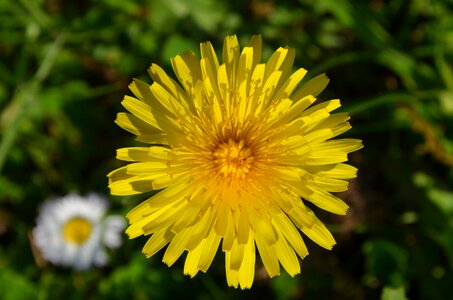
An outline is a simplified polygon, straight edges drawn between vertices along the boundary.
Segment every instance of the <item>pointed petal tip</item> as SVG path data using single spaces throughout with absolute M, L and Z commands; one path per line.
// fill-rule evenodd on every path
M 136 230 L 138 229 L 133 230 L 133 228 L 131 231 L 131 226 L 129 226 L 126 230 L 125 232 L 128 237 L 128 239 L 133 239 L 144 234 L 143 233 L 141 230 Z M 142 252 L 146 254 L 146 253 L 142 251 Z
M 272 274 L 267 273 L 269 274 L 267 275 L 271 278 L 273 278 L 281 275 L 280 271 L 277 272 Z
M 194 273 L 190 271 L 184 271 L 183 273 L 184 275 L 189 277 L 192 278 L 193 278 L 197 275 L 198 271 Z
M 243 290 L 247 290 L 251 289 L 252 285 L 252 283 L 248 283 L 244 284 L 239 283 L 239 285 L 242 291 Z
M 333 249 L 337 243 L 334 241 L 334 242 L 329 248 L 325 248 L 329 250 L 333 250 Z

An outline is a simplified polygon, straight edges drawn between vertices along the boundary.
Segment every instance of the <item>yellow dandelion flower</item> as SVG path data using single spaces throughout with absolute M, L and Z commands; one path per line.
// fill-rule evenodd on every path
M 335 99 L 312 106 L 318 95 L 327 85 L 328 77 L 320 75 L 297 87 L 307 71 L 302 68 L 290 75 L 296 51 L 290 48 L 278 48 L 266 63 L 261 63 L 261 36 L 253 36 L 249 44 L 241 52 L 236 36 L 226 36 L 224 44 L 221 65 L 210 42 L 201 43 L 201 60 L 191 51 L 172 58 L 171 63 L 179 83 L 172 79 L 158 66 L 153 64 L 148 71 L 154 83 L 150 85 L 135 79 L 130 87 L 135 97 L 125 96 L 122 104 L 131 113 L 118 113 L 116 124 L 137 136 L 137 140 L 150 145 L 117 149 L 117 159 L 132 162 L 108 174 L 109 186 L 113 195 L 131 195 L 156 190 L 160 191 L 136 207 L 127 215 L 130 225 L 126 232 L 131 239 L 142 235 L 151 236 L 143 248 L 144 255 L 150 257 L 166 246 L 163 262 L 170 266 L 187 250 L 184 273 L 193 277 L 200 271 L 207 272 L 220 245 L 225 255 L 226 278 L 229 286 L 248 288 L 252 286 L 255 271 L 256 247 L 269 277 L 280 275 L 280 264 L 292 277 L 300 272 L 299 257 L 304 258 L 308 253 L 300 231 L 324 248 L 331 249 L 336 242 L 326 227 L 303 202 L 307 200 L 320 208 L 336 214 L 345 214 L 349 206 L 329 192 L 341 192 L 347 190 L 347 180 L 356 176 L 357 169 L 344 163 L 348 159 L 347 154 L 362 147 L 361 141 L 356 139 L 332 139 L 350 128 L 348 113 L 330 113 L 340 107 L 340 101 Z

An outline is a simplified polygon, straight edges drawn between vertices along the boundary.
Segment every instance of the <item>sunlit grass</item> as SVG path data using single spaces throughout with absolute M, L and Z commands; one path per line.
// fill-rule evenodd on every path
M 0 1 L 0 270 L 0 290 L 4 299 L 149 299 L 185 298 L 202 299 L 299 299 L 380 299 L 447 299 L 453 277 L 453 214 L 452 210 L 453 104 L 453 5 L 445 1 L 345 1 L 236 1 L 200 0 L 194 1 L 170 0 L 116 1 L 68 1 Z M 47 198 L 75 191 L 84 194 L 92 190 L 108 196 L 106 173 L 121 166 L 114 159 L 115 149 L 131 145 L 135 142 L 112 123 L 131 78 L 147 79 L 146 69 L 153 61 L 168 70 L 170 57 L 208 39 L 220 46 L 224 35 L 236 33 L 245 42 L 254 34 L 261 34 L 264 40 L 263 55 L 265 60 L 281 44 L 296 48 L 296 65 L 308 69 L 307 80 L 323 72 L 333 80 L 320 100 L 338 97 L 342 100 L 342 109 L 351 113 L 353 128 L 347 136 L 363 139 L 365 148 L 349 158 L 359 169 L 358 179 L 350 183 L 349 192 L 339 195 L 352 208 L 345 218 L 322 216 L 335 234 L 338 244 L 332 252 L 312 251 L 302 264 L 302 274 L 293 278 L 284 275 L 277 280 L 270 280 L 259 261 L 257 265 L 254 287 L 246 292 L 229 289 L 224 281 L 222 254 L 218 253 L 209 273 L 191 279 L 182 275 L 183 264 L 177 262 L 172 269 L 162 266 L 160 256 L 147 260 L 139 252 L 145 240 L 124 240 L 122 248 L 111 252 L 110 266 L 83 272 L 75 272 L 46 263 L 33 246 L 30 230 L 35 226 L 39 207 Z M 125 199 L 110 196 L 111 212 L 124 215 L 141 200 L 133 196 Z

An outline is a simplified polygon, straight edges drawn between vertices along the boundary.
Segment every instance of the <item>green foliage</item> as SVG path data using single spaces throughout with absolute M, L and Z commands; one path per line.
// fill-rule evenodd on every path
M 365 258 L 365 264 L 366 276 L 365 281 L 370 281 L 371 283 L 376 280 L 380 280 L 385 285 L 398 286 L 404 284 L 404 278 L 407 271 L 407 265 L 408 253 L 401 247 L 388 240 L 380 239 L 370 239 L 363 245 L 363 249 Z
M 2 299 L 8 300 L 21 299 L 35 299 L 35 288 L 34 284 L 25 277 L 20 274 L 7 269 L 0 274 L 0 290 L 2 290 Z
M 433 0 L 393 1 L 301 0 L 268 1 L 172 0 L 100 1 L 22 0 L 0 2 L 0 204 L 0 290 L 2 299 L 162 299 L 173 298 L 189 299 L 446 299 L 450 297 L 453 278 L 453 56 L 453 4 L 449 1 Z M 222 257 L 218 255 L 208 274 L 199 274 L 193 280 L 183 276 L 181 263 L 169 268 L 160 262 L 159 254 L 148 260 L 139 252 L 145 240 L 128 241 L 116 252 L 111 254 L 110 267 L 79 273 L 45 264 L 34 249 L 30 233 L 41 203 L 49 197 L 75 191 L 83 194 L 92 191 L 108 195 L 105 174 L 121 165 L 114 159 L 116 148 L 133 144 L 131 136 L 116 127 L 113 121 L 132 78 L 137 77 L 150 82 L 145 70 L 154 62 L 171 72 L 170 57 L 187 49 L 198 53 L 198 44 L 209 39 L 219 50 L 224 35 L 234 33 L 244 42 L 253 34 L 263 34 L 263 56 L 268 57 L 276 47 L 288 45 L 297 49 L 295 66 L 309 69 L 308 78 L 326 72 L 332 81 L 320 98 L 342 98 L 343 110 L 351 112 L 353 129 L 347 135 L 364 139 L 365 149 L 351 156 L 351 162 L 359 168 L 359 178 L 351 182 L 349 191 L 341 195 L 352 208 L 346 217 L 327 217 L 338 243 L 331 253 L 309 244 L 310 255 L 302 262 L 302 274 L 292 279 L 286 274 L 271 280 L 263 276 L 262 266 L 257 263 L 257 279 L 251 291 L 237 291 L 226 286 Z M 124 214 L 143 198 L 111 198 L 111 212 Z
M 381 298 L 381 300 L 404 300 L 408 299 L 405 297 L 405 292 L 404 288 L 391 288 L 388 287 L 384 288 Z

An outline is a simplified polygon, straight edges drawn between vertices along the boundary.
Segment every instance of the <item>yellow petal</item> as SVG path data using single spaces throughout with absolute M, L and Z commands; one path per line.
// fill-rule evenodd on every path
M 306 102 L 310 102 L 312 103 L 315 101 L 312 96 L 307 96 L 307 99 L 293 103 L 289 109 L 279 118 L 278 118 L 276 122 L 272 125 L 273 127 L 281 125 L 285 123 L 289 123 L 295 119 L 301 116 L 304 116 L 305 114 L 304 110 L 306 106 Z M 306 123 L 306 120 L 302 119 L 303 123 Z
M 237 86 L 234 88 L 238 89 L 240 84 L 242 84 L 245 80 L 245 87 L 248 87 L 252 74 L 253 67 L 254 49 L 251 47 L 245 47 L 242 51 L 242 52 L 239 58 L 237 77 L 237 81 L 236 82 Z M 244 101 L 239 101 L 239 103 L 242 102 L 246 102 Z
M 134 177 L 128 174 L 127 173 L 127 166 L 123 166 L 108 173 L 107 176 L 109 179 L 109 183 L 115 182 L 115 181 L 127 179 L 132 177 Z
M 215 96 L 219 98 L 220 97 L 218 93 L 217 86 L 218 85 L 211 84 L 217 82 L 217 75 L 219 66 L 217 61 L 216 59 L 214 63 L 211 59 L 207 58 L 202 58 L 200 62 L 200 63 L 202 74 L 203 81 L 209 81 L 209 82 L 212 87 L 211 89 L 216 88 L 213 90 L 207 90 L 206 96 L 209 98 Z
M 252 72 L 256 65 L 260 63 L 261 59 L 262 42 L 261 35 L 253 35 L 248 45 L 248 47 L 253 48 L 253 63 Z
M 129 96 L 125 96 L 123 101 L 121 102 L 124 107 L 135 116 L 147 124 L 148 124 L 160 130 L 162 130 L 162 129 L 157 122 L 157 121 L 151 111 L 151 107 L 146 104 L 143 102 L 135 98 Z
M 310 186 L 310 188 L 313 192 L 312 194 L 302 196 L 317 206 L 323 209 L 332 213 L 341 215 L 345 215 L 348 209 L 348 205 L 339 198 L 323 190 L 318 188 L 314 188 Z
M 290 246 L 284 237 L 282 233 L 277 229 L 278 239 L 274 246 L 277 255 L 280 262 L 284 268 L 290 276 L 294 276 L 300 273 L 300 264 L 296 255 L 294 251 Z
M 303 259 L 308 255 L 308 251 L 304 242 L 300 234 L 293 224 L 284 213 L 278 213 L 273 218 L 273 223 L 274 227 L 279 229 L 279 230 L 284 236 L 299 256 L 299 257 Z
M 194 229 L 191 234 L 191 236 L 187 244 L 187 250 L 191 250 L 203 240 L 206 239 L 212 230 L 213 224 L 215 219 L 215 215 L 210 211 L 207 211 L 202 217 L 198 216 L 198 222 L 194 225 Z
M 219 63 L 214 49 L 210 41 L 203 43 L 200 44 L 200 50 L 202 59 L 206 59 L 208 61 L 210 68 L 211 73 L 212 71 L 213 77 L 211 77 L 211 80 L 214 80 L 216 77 L 216 73 L 219 66 Z
M 244 255 L 244 244 L 239 245 L 237 241 L 237 239 L 234 239 L 231 249 L 226 252 L 230 252 L 230 268 L 234 270 L 239 270 L 240 265 L 241 266 Z
M 225 265 L 226 277 L 228 286 L 232 287 L 237 288 L 239 283 L 238 272 L 238 270 L 230 268 L 231 262 L 231 255 L 230 251 L 226 251 L 228 252 L 225 252 Z
M 152 256 L 160 250 L 171 241 L 174 235 L 173 233 L 163 230 L 161 231 L 156 233 L 151 236 L 146 243 L 142 251 L 147 257 L 151 257 Z
M 218 207 L 217 218 L 215 226 L 216 233 L 220 236 L 225 236 L 226 234 L 227 228 L 233 226 L 231 210 L 230 209 L 225 201 L 221 201 L 221 202 Z
M 184 271 L 183 271 L 185 275 L 189 275 L 192 278 L 198 273 L 199 269 L 199 264 L 201 256 L 203 251 L 204 243 L 200 243 L 196 248 L 188 252 L 185 262 L 184 267 Z
M 304 205 L 300 199 L 296 202 L 295 200 L 293 203 L 292 209 L 291 210 L 286 212 L 294 223 L 300 229 L 306 227 L 311 227 L 316 220 L 316 219 L 313 213 Z
M 132 91 L 135 96 L 147 105 L 151 107 L 157 104 L 155 99 L 150 90 L 150 86 L 146 83 L 138 79 L 134 79 L 134 81 L 129 85 L 129 89 Z
M 335 140 L 332 140 L 317 144 L 311 146 L 312 150 L 306 159 L 305 164 L 310 165 L 316 165 L 341 163 L 342 162 L 347 161 L 347 154 L 354 151 L 361 149 L 363 146 L 361 140 L 355 139 L 339 139 Z
M 248 214 L 250 221 L 255 233 L 260 236 L 260 240 L 262 240 L 266 246 L 270 246 L 276 242 L 277 238 L 275 231 L 271 224 L 269 218 L 268 220 L 267 216 L 262 215 L 258 215 L 258 213 L 250 210 L 249 209 Z
M 135 176 L 120 180 L 112 181 L 109 185 L 110 191 L 112 195 L 119 195 L 119 196 L 139 194 L 153 190 L 152 185 L 153 176 Z
M 127 170 L 128 174 L 135 175 L 149 176 L 158 177 L 166 174 L 168 168 L 166 163 L 162 161 L 147 161 L 145 162 L 132 163 L 128 165 L 127 166 Z
M 205 78 L 203 82 L 203 86 L 208 100 L 210 100 L 211 107 L 213 120 L 215 125 L 221 124 L 223 120 L 223 113 L 224 109 L 222 109 L 220 102 L 222 98 L 221 97 L 218 89 L 216 85 L 215 89 L 208 78 Z
M 319 143 L 326 140 L 334 137 L 340 134 L 345 132 L 351 128 L 351 125 L 347 121 L 351 117 L 346 113 L 336 113 L 338 114 L 333 114 L 315 126 L 305 135 L 306 139 L 314 143 Z
M 324 74 L 321 74 L 311 79 L 307 82 L 299 89 L 296 91 L 292 97 L 295 101 L 298 101 L 298 99 L 302 99 L 308 95 L 312 95 L 313 97 L 317 97 L 325 88 L 328 85 L 329 81 L 328 77 Z
M 276 101 L 286 98 L 290 97 L 294 90 L 306 74 L 307 70 L 300 68 L 290 76 L 278 91 L 275 96 Z
M 273 246 L 268 246 L 263 240 L 259 232 L 255 232 L 255 240 L 261 259 L 266 270 L 268 274 L 271 278 L 275 276 L 280 275 L 280 268 L 278 260 L 277 255 Z
M 171 173 L 167 173 L 153 179 L 152 186 L 154 190 L 157 190 L 165 188 L 171 185 L 174 180 L 174 175 L 171 174 Z
M 115 122 L 117 125 L 130 132 L 137 136 L 137 141 L 152 144 L 168 144 L 167 134 L 158 129 L 143 121 L 131 114 L 127 113 L 118 113 Z
M 189 51 L 179 55 L 178 55 L 171 59 L 171 63 L 174 71 L 179 81 L 187 92 L 191 95 L 196 82 L 202 78 L 201 73 L 200 63 L 198 59 L 193 52 Z
M 321 221 L 317 220 L 313 226 L 309 228 L 303 228 L 302 231 L 305 234 L 312 240 L 316 243 L 322 247 L 330 250 L 336 243 L 332 235 Z
M 151 86 L 150 89 L 152 93 L 157 100 L 165 109 L 172 117 L 177 115 L 182 114 L 185 112 L 185 108 L 175 99 L 171 93 L 158 83 L 154 82 Z
M 193 224 L 201 219 L 199 215 L 200 211 L 200 207 L 198 205 L 190 203 L 187 203 L 183 212 L 179 215 L 177 219 L 172 226 L 172 231 L 176 233 L 177 233 L 181 231 L 186 227 L 194 226 L 198 226 L 198 223 L 197 225 Z
M 348 153 L 359 150 L 363 147 L 362 141 L 357 139 L 354 139 L 346 138 L 344 139 L 337 139 L 328 141 L 318 144 L 312 146 L 313 152 L 321 152 L 326 155 L 328 156 L 331 152 L 341 152 Z
M 348 182 L 343 180 L 329 178 L 325 177 L 315 176 L 314 178 L 314 182 L 318 188 L 322 189 L 329 192 L 343 192 L 347 190 L 348 188 Z
M 226 67 L 226 71 L 228 78 L 229 85 L 235 86 L 237 68 L 239 53 L 239 46 L 238 41 L 236 35 L 235 35 L 225 37 L 224 41 L 224 45 L 222 55 L 223 62 Z
M 264 108 L 268 106 L 268 104 L 276 102 L 273 96 L 278 86 L 278 83 L 282 75 L 282 71 L 276 71 L 272 73 L 265 79 L 264 78 L 265 82 L 262 88 L 260 96 L 258 100 L 259 105 L 260 105 L 257 109 L 257 111 L 261 111 L 260 107 L 264 107 Z
M 221 239 L 221 237 L 216 234 L 214 230 L 210 230 L 209 234 L 206 239 L 204 245 L 203 251 L 199 262 L 199 268 L 204 272 L 206 272 L 210 266 L 213 260 L 219 246 Z
M 253 108 L 256 104 L 260 95 L 261 90 L 264 83 L 265 64 L 258 64 L 255 68 L 252 74 L 248 96 L 248 97 L 252 98 Z
M 185 211 L 186 207 L 185 203 L 182 201 L 175 201 L 174 203 L 170 203 L 166 206 L 159 209 L 155 211 L 149 210 L 148 214 L 142 217 L 149 221 L 145 223 L 140 222 L 136 224 L 130 218 L 132 225 L 129 227 L 133 227 L 134 225 L 141 226 L 142 231 L 144 235 L 148 235 L 164 230 L 170 231 L 174 233 L 176 232 L 171 229 L 173 228 L 167 229 L 174 223 L 175 223 L 179 216 Z
M 331 100 L 323 102 L 309 108 L 303 112 L 302 116 L 308 116 L 315 113 L 319 110 L 325 110 L 328 112 L 330 112 L 340 107 L 341 107 L 341 105 L 340 100 L 336 99 L 332 100 Z M 306 96 L 309 97 L 311 96 Z
M 167 74 L 161 67 L 155 64 L 152 64 L 148 71 L 153 81 L 157 82 L 173 95 L 179 102 L 187 102 L 189 101 L 186 95 L 180 85 L 169 76 Z
M 219 101 L 219 108 L 221 109 L 221 113 L 226 115 L 227 117 L 231 114 L 230 91 L 230 84 L 228 79 L 227 68 L 225 64 L 221 64 L 218 70 L 218 76 L 217 81 L 220 98 L 215 99 Z
M 325 177 L 341 179 L 348 179 L 355 178 L 357 174 L 357 168 L 346 164 L 341 163 L 339 164 L 325 165 L 307 166 L 303 167 L 310 173 Z
M 293 48 L 284 48 L 280 47 L 271 56 L 266 64 L 265 80 L 274 72 L 281 71 L 282 75 L 282 78 L 286 80 L 287 76 L 291 71 L 292 67 L 295 57 L 295 52 Z
M 187 243 L 191 235 L 192 229 L 193 231 L 193 226 L 191 227 L 186 228 L 178 233 L 176 233 L 174 238 L 172 240 L 168 246 L 166 250 L 162 261 L 169 266 L 173 265 L 176 261 L 182 254 L 186 248 Z
M 255 270 L 255 266 L 256 252 L 254 238 L 252 234 L 250 234 L 246 244 L 244 246 L 243 257 L 241 265 L 238 271 L 238 281 L 241 289 L 247 289 L 251 288 L 254 278 Z
M 150 158 L 149 153 L 149 147 L 130 147 L 126 148 L 123 148 L 117 149 L 117 153 L 116 157 L 118 160 L 129 161 L 145 161 L 149 159 Z
M 236 238 L 236 229 L 234 226 L 232 222 L 231 217 L 228 218 L 229 221 L 228 221 L 230 225 L 226 228 L 226 231 L 223 238 L 222 245 L 222 251 L 227 252 L 231 251 L 231 249 Z
M 240 244 L 244 244 L 248 241 L 251 229 L 249 220 L 247 215 L 245 212 L 241 212 L 238 219 L 238 230 L 237 235 L 238 243 Z

